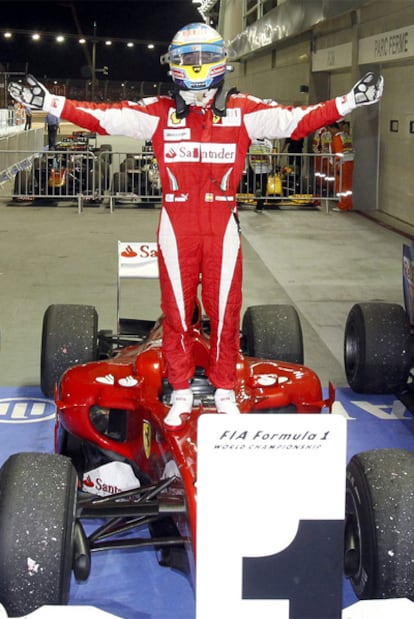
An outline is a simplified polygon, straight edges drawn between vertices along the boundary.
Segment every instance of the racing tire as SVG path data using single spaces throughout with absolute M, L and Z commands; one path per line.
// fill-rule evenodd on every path
M 125 193 L 129 192 L 129 181 L 127 173 L 123 172 L 114 173 L 112 181 L 112 193 Z
M 90 191 L 92 192 L 95 197 L 96 202 L 102 201 L 103 197 L 103 193 L 106 189 L 105 184 L 105 179 L 108 179 L 108 175 L 105 171 L 105 165 L 106 165 L 103 161 L 95 160 L 93 166 L 90 172 L 89 183 L 88 183 Z
M 18 172 L 15 177 L 14 189 L 13 194 L 15 200 L 18 201 L 24 200 L 25 201 L 30 201 L 34 199 L 34 195 L 36 192 L 36 180 L 33 171 L 29 169 L 30 170 L 22 170 Z M 23 198 L 19 198 L 20 195 Z
M 95 307 L 87 305 L 56 304 L 48 307 L 44 315 L 42 333 L 41 358 L 41 390 L 46 397 L 53 398 L 55 386 L 59 381 L 64 372 L 69 368 L 73 366 L 97 360 L 98 356 L 98 340 L 97 336 L 98 324 L 98 317 Z
M 303 335 L 299 316 L 293 305 L 280 305 L 261 305 L 248 307 L 244 314 L 242 324 L 242 332 L 247 355 L 254 357 L 283 361 L 298 364 L 304 364 Z
M 95 164 L 95 174 L 101 177 L 101 188 L 105 191 L 109 189 L 110 183 L 110 173 L 111 175 L 110 165 L 109 161 L 105 158 L 99 157 L 99 165 Z
M 113 151 L 112 145 L 108 143 L 109 144 L 101 144 L 101 145 L 98 150 L 99 153 L 105 153 L 105 155 L 101 155 L 99 156 L 104 158 L 104 159 L 109 165 L 112 164 L 112 149 Z
M 344 559 L 345 575 L 349 580 L 358 599 L 370 599 L 406 597 L 414 601 L 414 496 L 413 492 L 414 474 L 414 454 L 403 449 L 378 449 L 354 455 L 347 467 L 345 541 Z
M 385 303 L 362 303 L 353 305 L 348 315 L 345 328 L 344 347 L 344 365 L 348 382 L 353 391 L 360 393 L 385 394 L 392 392 L 393 387 L 407 382 L 412 363 L 411 344 L 411 330 L 408 317 L 403 307 L 397 304 Z
M 121 161 L 119 168 L 121 173 L 124 173 L 138 170 L 141 166 L 141 161 L 135 159 L 133 155 L 128 155 L 122 163 Z
M 0 543 L 1 547 L 0 570 L 0 601 L 5 607 L 9 617 L 23 617 L 44 605 L 63 605 L 68 602 L 73 558 L 73 539 L 75 520 L 77 488 L 77 476 L 70 460 L 59 455 L 36 453 L 19 453 L 11 456 L 2 467 L 0 486 Z

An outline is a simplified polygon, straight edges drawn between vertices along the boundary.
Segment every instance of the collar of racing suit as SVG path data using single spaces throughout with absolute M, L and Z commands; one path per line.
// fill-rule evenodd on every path
M 217 92 L 217 89 L 207 89 L 205 90 L 194 91 L 184 90 L 180 90 L 179 93 L 182 98 L 187 105 L 192 105 L 200 107 L 205 107 L 212 102 Z
M 185 118 L 188 114 L 191 105 L 192 105 L 204 108 L 212 104 L 214 113 L 218 116 L 226 116 L 226 111 L 227 101 L 230 96 L 231 95 L 239 91 L 234 87 L 225 91 L 222 84 L 218 89 L 209 89 L 197 91 L 191 91 L 181 90 L 173 92 L 172 95 L 175 99 L 176 107 L 176 113 L 178 118 Z

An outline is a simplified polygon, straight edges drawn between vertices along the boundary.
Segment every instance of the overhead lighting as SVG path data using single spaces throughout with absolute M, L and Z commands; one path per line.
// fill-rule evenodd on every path
M 154 44 L 148 44 L 147 47 L 149 49 L 154 49 Z
M 106 42 L 105 40 L 105 44 L 106 46 L 110 46 L 112 45 L 112 41 L 108 40 Z
M 80 44 L 84 44 L 86 43 L 86 39 L 85 38 L 81 38 L 80 40 L 79 38 L 79 42 Z
M 38 33 L 34 33 L 32 36 L 32 40 L 36 41 L 40 40 L 40 35 Z
M 56 37 L 56 41 L 59 43 L 60 43 L 64 42 L 65 38 L 63 37 L 65 36 L 59 35 Z
M 131 48 L 134 47 L 134 43 L 132 42 L 128 42 L 127 45 L 127 47 Z
M 217 1 L 218 0 L 193 0 L 193 3 L 196 4 L 201 5 L 197 7 L 201 15 L 205 18 L 205 14 L 210 10 L 213 8 Z
M 12 33 L 10 32 L 5 32 L 4 35 L 5 38 L 12 38 Z

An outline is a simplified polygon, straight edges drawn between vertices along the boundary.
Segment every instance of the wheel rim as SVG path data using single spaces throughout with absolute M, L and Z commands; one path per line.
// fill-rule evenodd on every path
M 348 378 L 353 376 L 357 367 L 359 345 L 356 332 L 354 325 L 351 322 L 348 326 L 345 343 L 345 359 L 346 371 Z
M 357 508 L 353 496 L 347 493 L 346 502 L 346 517 L 345 528 L 344 551 L 344 573 L 347 578 L 351 578 L 357 576 L 361 569 L 362 560 L 361 559 L 361 532 Z

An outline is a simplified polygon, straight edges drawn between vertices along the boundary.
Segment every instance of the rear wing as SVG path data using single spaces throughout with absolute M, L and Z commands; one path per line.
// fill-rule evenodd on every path
M 118 241 L 118 266 L 117 289 L 117 325 L 118 333 L 122 333 L 122 320 L 120 316 L 121 296 L 121 285 L 123 279 L 158 279 L 159 275 L 158 262 L 158 248 L 156 242 L 128 242 Z

